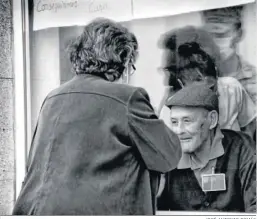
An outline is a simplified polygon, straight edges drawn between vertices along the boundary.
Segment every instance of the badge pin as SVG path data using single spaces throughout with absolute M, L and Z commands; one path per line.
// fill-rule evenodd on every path
M 211 174 L 205 174 L 201 175 L 202 181 L 202 189 L 204 192 L 217 191 L 222 191 L 226 190 L 225 174 L 223 173 L 215 174 L 214 171 L 214 167 Z

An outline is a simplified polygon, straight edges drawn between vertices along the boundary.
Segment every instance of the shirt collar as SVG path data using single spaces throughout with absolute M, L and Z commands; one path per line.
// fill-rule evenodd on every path
M 224 153 L 224 148 L 222 144 L 222 140 L 224 136 L 221 131 L 219 127 L 217 127 L 216 130 L 215 135 L 212 141 L 212 143 L 210 143 L 210 139 L 206 142 L 204 146 L 206 150 L 202 150 L 201 152 L 197 153 L 187 154 L 189 153 L 183 153 L 177 167 L 179 169 L 184 169 L 191 168 L 192 170 L 205 168 L 204 167 L 208 164 L 209 161 L 217 158 L 223 155 Z M 211 147 L 208 146 L 211 144 Z

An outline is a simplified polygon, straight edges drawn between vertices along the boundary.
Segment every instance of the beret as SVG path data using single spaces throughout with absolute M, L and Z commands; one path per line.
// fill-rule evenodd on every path
M 200 107 L 204 108 L 208 110 L 214 110 L 218 111 L 218 94 L 214 91 L 212 89 L 207 83 L 203 82 L 194 82 L 194 83 L 185 87 L 178 91 L 172 96 L 168 98 L 166 102 L 166 107 L 167 105 L 170 109 L 172 106 L 195 107 Z

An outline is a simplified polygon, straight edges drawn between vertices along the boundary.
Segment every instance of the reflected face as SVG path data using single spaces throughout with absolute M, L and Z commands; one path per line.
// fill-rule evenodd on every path
M 195 152 L 200 149 L 204 142 L 208 139 L 210 127 L 210 124 L 207 118 L 208 111 L 202 108 L 192 107 L 186 107 L 172 106 L 170 113 L 170 127 L 173 132 L 177 134 L 180 140 L 181 145 L 183 153 L 191 153 Z
M 237 36 L 237 32 L 233 23 L 219 23 L 212 21 L 206 21 L 204 28 L 208 32 L 213 36 L 214 41 L 219 48 L 221 53 L 222 58 L 225 59 L 227 58 L 234 53 L 235 53 L 235 40 Z

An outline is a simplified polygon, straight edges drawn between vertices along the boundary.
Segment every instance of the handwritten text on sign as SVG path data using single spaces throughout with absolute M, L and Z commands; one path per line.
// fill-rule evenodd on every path
M 226 0 L 228 1 L 220 0 L 170 0 L 34 0 L 34 30 L 45 29 L 43 28 L 66 26 L 81 25 L 85 25 L 91 20 L 97 17 L 104 17 L 119 21 L 127 21 L 135 19 L 166 16 L 178 14 L 211 9 L 249 3 L 254 2 L 254 0 Z M 132 4 L 133 6 L 133 14 L 132 11 Z
M 131 0 L 122 0 L 122 5 L 120 0 L 34 0 L 34 30 L 37 30 L 50 27 L 66 26 L 77 25 L 85 25 L 91 20 L 97 17 L 106 17 L 118 21 L 126 21 L 132 19 L 132 9 Z
M 64 9 L 77 8 L 78 6 L 78 1 L 67 1 L 55 2 L 51 2 L 47 1 L 47 2 L 43 0 L 39 0 L 36 5 L 36 8 L 35 8 L 37 12 L 52 11 L 56 12 L 60 9 Z

